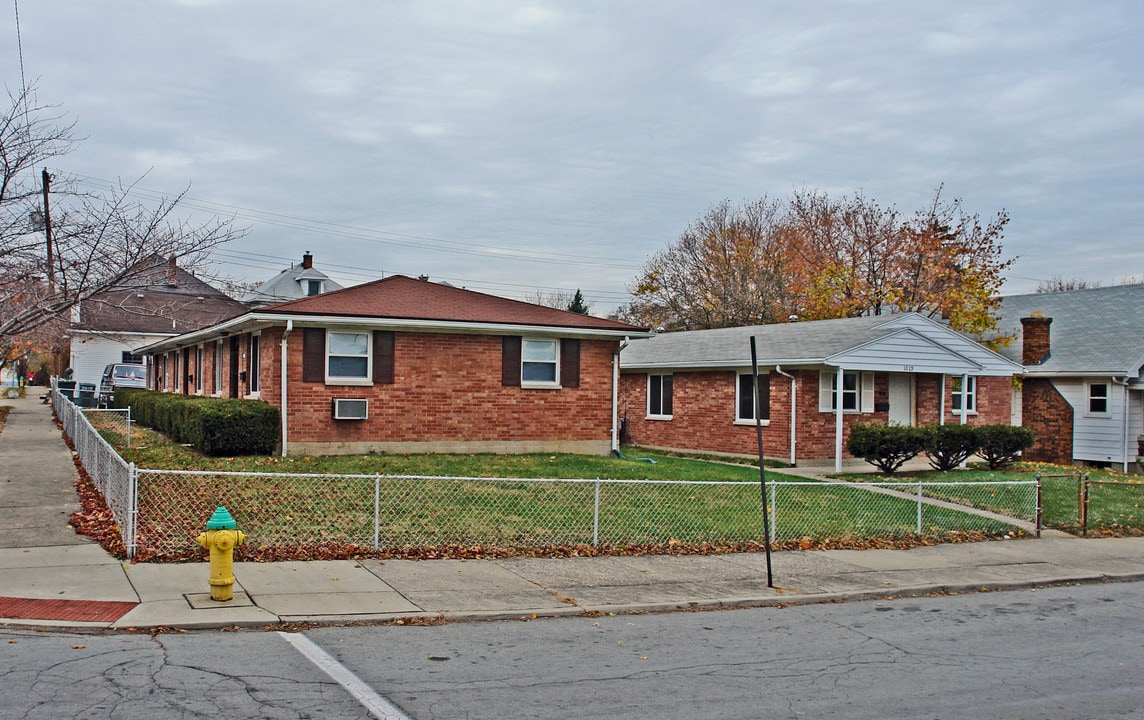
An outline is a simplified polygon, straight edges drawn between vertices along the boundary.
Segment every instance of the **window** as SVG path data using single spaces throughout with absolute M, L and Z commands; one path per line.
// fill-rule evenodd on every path
M 844 372 L 842 381 L 841 398 L 841 409 L 845 412 L 872 412 L 874 408 L 874 372 Z M 820 375 L 819 392 L 819 412 L 835 412 L 838 407 L 838 373 L 834 371 L 821 371 Z
M 145 360 L 141 355 L 134 354 L 128 351 L 121 351 L 121 362 L 123 363 L 144 364 Z
M 558 344 L 556 340 L 534 340 L 524 339 L 522 343 L 521 362 L 521 378 L 522 386 L 535 385 L 558 386 Z
M 1109 387 L 1107 383 L 1090 383 L 1088 386 L 1088 412 L 1092 414 L 1109 414 Z
M 251 394 L 258 393 L 260 389 L 260 379 L 259 375 L 260 367 L 260 335 L 255 334 L 251 336 L 250 345 L 249 372 L 249 391 Z
M 956 413 L 960 413 L 963 406 L 963 397 L 964 399 L 966 412 L 971 413 L 976 412 L 976 405 L 975 401 L 976 389 L 976 376 L 968 376 L 968 382 L 964 392 L 962 389 L 962 377 L 954 377 L 952 381 L 952 410 Z
M 671 417 L 673 413 L 673 375 L 648 375 L 648 416 L 666 418 Z
M 368 381 L 370 377 L 370 334 L 366 332 L 358 333 L 329 331 L 327 342 L 327 380 L 355 380 Z
M 321 280 L 306 280 L 306 296 L 315 296 L 321 293 Z
M 737 378 L 736 420 L 755 422 L 754 373 L 740 373 Z M 769 375 L 760 373 L 760 387 L 761 394 L 759 401 L 761 408 L 761 419 L 765 421 L 769 419 L 769 406 L 770 398 Z

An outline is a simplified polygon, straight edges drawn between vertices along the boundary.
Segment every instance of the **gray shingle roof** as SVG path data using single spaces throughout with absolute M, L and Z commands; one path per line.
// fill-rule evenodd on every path
M 636 340 L 621 354 L 621 366 L 626 369 L 661 368 L 668 369 L 745 367 L 750 365 L 750 338 L 755 336 L 760 365 L 824 365 L 844 354 L 854 362 L 855 352 L 870 343 L 891 338 L 903 332 L 914 333 L 914 349 L 940 346 L 947 359 L 940 362 L 961 368 L 970 366 L 989 374 L 1012 374 L 1018 367 L 942 324 L 915 314 L 850 318 L 682 332 L 664 333 L 648 339 Z
M 1050 327 L 1050 355 L 1044 363 L 1027 369 L 1029 374 L 1103 374 L 1139 376 L 1144 358 L 1144 283 L 1064 292 L 1008 296 L 1002 298 L 998 330 L 1003 334 L 1018 338 L 1001 353 L 1019 362 L 1021 358 L 1020 319 L 1038 311 L 1052 320 Z

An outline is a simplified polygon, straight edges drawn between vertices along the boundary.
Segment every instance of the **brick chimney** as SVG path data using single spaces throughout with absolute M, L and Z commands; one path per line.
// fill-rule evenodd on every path
M 1041 312 L 1035 311 L 1020 321 L 1023 327 L 1022 334 L 1022 364 L 1029 366 L 1042 364 L 1050 355 L 1050 325 L 1053 319 L 1044 317 Z
M 313 255 L 308 251 L 303 255 L 302 265 L 304 269 L 311 269 L 313 266 Z
M 178 284 L 177 267 L 177 256 L 171 256 L 168 261 L 167 274 L 167 284 L 173 286 Z

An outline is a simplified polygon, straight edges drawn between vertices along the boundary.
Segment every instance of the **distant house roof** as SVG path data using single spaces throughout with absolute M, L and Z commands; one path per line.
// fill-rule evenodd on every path
M 1060 292 L 1006 296 L 1001 298 L 998 332 L 1018 339 L 1001 352 L 1012 360 L 1021 361 L 1021 319 L 1037 312 L 1050 319 L 1050 355 L 1039 365 L 1027 368 L 1027 374 L 1096 375 L 1139 377 L 1144 359 L 1144 283 Z
M 73 315 L 72 330 L 79 332 L 137 334 L 179 334 L 199 329 L 237 316 L 248 310 L 245 306 L 168 260 L 156 257 L 148 259 L 140 270 L 118 286 L 84 300 Z
M 259 286 L 244 297 L 242 301 L 253 307 L 261 307 L 308 296 L 308 281 L 315 281 L 320 283 L 321 292 L 327 292 L 344 288 L 340 284 L 332 280 L 324 273 L 313 267 L 313 256 L 306 252 L 300 265 L 293 265 Z
M 888 316 L 875 316 L 668 333 L 633 342 L 620 356 L 623 369 L 710 369 L 747 367 L 751 364 L 750 339 L 755 337 L 759 365 L 827 366 L 851 369 L 994 375 L 1011 375 L 1020 371 L 1021 367 L 944 325 L 914 312 Z
M 185 336 L 155 343 L 142 349 L 149 352 L 161 351 L 198 341 L 215 333 L 245 331 L 292 322 L 297 326 L 328 326 L 334 324 L 370 325 L 390 329 L 473 333 L 550 332 L 565 335 L 616 337 L 639 337 L 648 335 L 647 330 L 624 323 L 489 295 L 444 284 L 396 275 L 385 279 L 253 310 L 213 327 Z

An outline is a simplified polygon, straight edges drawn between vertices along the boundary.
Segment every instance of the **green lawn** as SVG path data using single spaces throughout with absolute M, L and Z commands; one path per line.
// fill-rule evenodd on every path
M 521 549 L 598 543 L 615 546 L 658 545 L 750 545 L 764 541 L 758 467 L 658 453 L 642 449 L 625 450 L 627 458 L 556 454 L 500 455 L 361 455 L 357 456 L 208 458 L 144 428 L 132 428 L 132 449 L 125 448 L 122 421 L 109 413 L 90 416 L 127 460 L 144 469 L 193 471 L 190 475 L 140 474 L 138 539 L 142 552 L 175 558 L 195 555 L 194 538 L 215 506 L 225 504 L 249 538 L 246 552 L 339 544 L 373 548 L 376 520 L 378 549 L 472 546 Z M 918 506 L 911 499 L 876 494 L 860 487 L 805 483 L 804 479 L 768 470 L 768 482 L 774 484 L 774 536 L 777 540 L 826 542 L 915 536 Z M 961 532 L 1005 533 L 1013 526 L 954 510 L 924 507 L 923 535 L 945 539 Z M 618 481 L 690 481 L 687 485 L 641 482 L 599 484 L 599 517 L 595 517 L 596 483 L 496 481 L 496 478 L 599 479 Z M 240 476 L 211 476 L 203 471 L 240 472 Z M 375 519 L 375 474 L 380 477 Z M 430 476 L 437 479 L 392 477 L 402 475 Z

